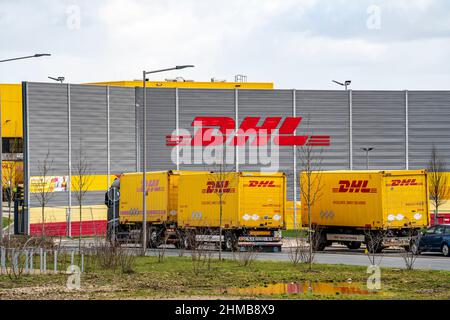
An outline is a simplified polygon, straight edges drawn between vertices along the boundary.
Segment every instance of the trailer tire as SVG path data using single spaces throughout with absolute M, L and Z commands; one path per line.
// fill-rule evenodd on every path
M 226 251 L 236 251 L 238 246 L 237 243 L 237 238 L 235 234 L 231 232 L 226 232 L 225 235 L 224 239 L 223 248 Z
M 375 235 L 374 239 L 370 237 L 366 237 L 366 246 L 367 250 L 371 253 L 381 253 L 383 249 L 382 243 L 382 239 L 378 239 Z
M 361 245 L 361 242 L 355 241 L 351 241 L 346 243 L 347 248 L 351 250 L 355 250 L 360 249 Z
M 162 235 L 164 233 L 164 229 L 159 228 L 155 227 L 150 227 L 148 230 L 148 235 L 147 233 L 148 239 L 147 238 L 148 243 L 148 247 L 151 248 L 156 248 L 163 244 Z
M 413 255 L 420 255 L 421 253 L 419 247 L 419 246 L 414 240 L 414 243 L 413 241 L 409 247 L 410 251 Z
M 327 238 L 325 232 L 321 232 L 319 237 L 320 238 L 316 240 L 313 236 L 313 242 L 314 248 L 313 246 L 314 251 L 324 251 L 328 244 Z

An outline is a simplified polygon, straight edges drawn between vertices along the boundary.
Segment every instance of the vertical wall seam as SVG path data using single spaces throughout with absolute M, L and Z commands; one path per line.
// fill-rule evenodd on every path
M 68 227 L 68 232 L 69 238 L 72 234 L 71 226 L 72 224 L 71 214 L 72 200 L 72 190 L 71 185 L 72 179 L 71 181 L 72 175 L 71 171 L 72 163 L 72 159 L 71 152 L 72 148 L 71 133 L 71 88 L 70 84 L 67 84 L 67 96 L 68 118 L 68 208 L 68 223 L 69 229 Z
M 349 169 L 353 171 L 353 111 L 352 90 L 350 89 L 348 95 L 349 93 Z
M 28 82 L 23 82 L 22 94 L 23 102 L 23 120 L 24 142 L 24 179 L 25 182 L 24 187 L 24 204 L 25 210 L 24 214 L 26 220 L 24 224 L 24 228 L 23 232 L 28 235 L 30 235 L 30 209 L 29 211 L 30 203 L 30 190 L 29 186 L 30 182 L 30 163 L 29 161 L 30 157 L 29 146 L 29 127 L 28 104 L 29 99 L 28 96 Z
M 136 172 L 140 172 L 140 148 L 139 141 L 140 143 L 139 136 L 139 118 L 137 101 L 136 96 L 138 93 L 138 88 L 135 88 L 134 100 L 135 118 L 135 147 L 136 167 Z
M 176 139 L 179 139 L 179 89 L 177 88 L 175 88 L 175 112 L 176 132 Z M 179 156 L 180 148 L 179 150 L 179 145 L 177 142 L 176 147 L 176 169 L 179 170 L 180 170 Z
M 409 94 L 408 90 L 405 90 L 405 164 L 406 170 L 409 170 Z
M 238 141 L 238 132 L 239 114 L 239 107 L 238 100 L 239 94 L 238 89 L 235 89 L 235 133 L 236 141 Z M 239 172 L 239 147 L 237 144 L 239 143 L 236 143 L 235 148 L 235 168 L 236 172 Z
M 111 172 L 111 166 L 110 159 L 111 161 L 110 152 L 110 87 L 106 85 L 107 110 L 107 183 L 108 189 L 111 184 L 110 178 Z
M 297 222 L 297 205 L 296 207 L 297 201 L 297 155 L 296 153 L 297 149 L 295 145 L 293 147 L 293 201 L 294 223 L 294 229 L 298 229 Z M 294 88 L 292 92 L 293 102 L 293 117 L 296 117 L 296 91 Z M 297 130 L 294 131 L 294 136 L 296 136 Z

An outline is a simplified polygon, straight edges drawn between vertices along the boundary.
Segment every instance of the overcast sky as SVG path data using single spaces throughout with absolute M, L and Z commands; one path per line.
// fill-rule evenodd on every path
M 272 81 L 278 89 L 340 89 L 330 81 L 352 79 L 354 89 L 450 89 L 450 0 L 183 0 L 10 0 L 0 0 L 0 59 L 45 52 L 51 53 L 52 57 L 0 63 L 0 82 L 47 81 L 47 76 L 63 76 L 72 83 L 113 80 L 138 79 L 144 69 L 150 70 L 182 64 L 194 64 L 196 68 L 152 76 L 151 80 L 180 76 L 198 81 L 208 81 L 213 77 L 232 81 L 235 74 L 246 74 L 249 81 Z

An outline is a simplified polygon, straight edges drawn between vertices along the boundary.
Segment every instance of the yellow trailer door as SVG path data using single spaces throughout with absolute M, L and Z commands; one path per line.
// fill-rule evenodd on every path
M 407 174 L 396 174 L 385 176 L 383 180 L 384 187 L 383 216 L 384 227 L 395 228 L 402 228 L 408 225 L 416 227 L 424 227 L 428 225 L 428 202 L 427 177 L 424 172 L 418 171 L 417 174 L 405 173 Z
M 285 192 L 285 177 L 282 175 L 253 175 L 251 176 L 243 176 L 240 185 L 240 200 L 239 221 L 240 227 L 255 228 L 284 228 Z

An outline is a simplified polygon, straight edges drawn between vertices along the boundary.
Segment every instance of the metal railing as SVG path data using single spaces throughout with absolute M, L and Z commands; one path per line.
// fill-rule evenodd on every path
M 66 248 L 51 249 L 41 248 L 37 248 L 21 249 L 0 247 L 0 274 L 53 274 L 68 273 L 68 267 L 77 265 L 83 274 L 85 272 L 86 262 L 86 257 L 91 257 L 93 252 L 91 248 L 83 248 L 80 253 L 78 249 Z

